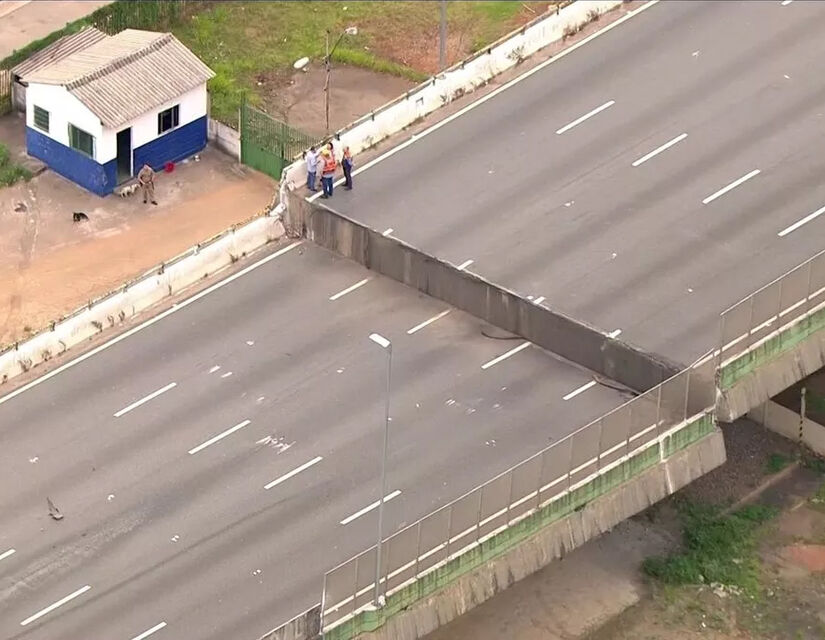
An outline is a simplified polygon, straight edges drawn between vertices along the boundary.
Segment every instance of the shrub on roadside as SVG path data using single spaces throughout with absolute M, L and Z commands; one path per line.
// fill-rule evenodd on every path
M 5 187 L 10 186 L 20 180 L 29 180 L 32 176 L 31 172 L 11 160 L 9 149 L 4 145 L 0 143 L 0 187 Z

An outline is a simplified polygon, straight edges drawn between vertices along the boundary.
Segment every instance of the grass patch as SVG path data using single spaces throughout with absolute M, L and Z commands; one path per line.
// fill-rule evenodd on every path
M 9 149 L 4 145 L 0 143 L 0 187 L 8 187 L 21 180 L 29 180 L 33 174 L 25 168 L 15 163 L 11 159 Z
M 716 508 L 684 502 L 680 507 L 684 550 L 667 556 L 647 558 L 643 564 L 643 569 L 647 575 L 666 584 L 678 585 L 719 583 L 728 586 L 733 586 L 752 596 L 759 592 L 758 571 L 759 567 L 756 551 L 757 535 L 761 525 L 777 514 L 775 509 L 760 505 L 747 506 L 725 517 L 720 517 Z
M 788 466 L 791 462 L 791 460 L 782 454 L 776 453 L 771 454 L 766 462 L 765 469 L 767 474 L 773 474 L 777 473 Z

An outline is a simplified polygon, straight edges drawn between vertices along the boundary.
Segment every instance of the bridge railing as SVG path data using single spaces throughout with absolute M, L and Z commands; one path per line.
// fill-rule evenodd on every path
M 825 301 L 825 251 L 822 251 L 730 307 L 721 314 L 719 346 L 717 353 L 717 364 L 724 360 L 726 352 L 733 354 L 743 352 L 776 329 L 806 314 L 814 307 Z
M 713 405 L 715 397 L 715 360 L 712 353 L 680 373 L 595 420 L 384 540 L 381 547 L 381 571 L 378 594 L 383 596 L 424 575 L 587 481 L 600 472 L 619 464 L 640 450 L 652 446 L 669 430 Z M 373 601 L 375 594 L 377 548 L 374 546 L 325 573 L 322 603 L 322 628 L 327 628 L 353 615 Z

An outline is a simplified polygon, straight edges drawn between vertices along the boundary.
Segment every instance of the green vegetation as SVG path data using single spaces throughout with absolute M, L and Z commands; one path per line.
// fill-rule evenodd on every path
M 772 453 L 769 457 L 766 463 L 766 472 L 769 474 L 777 473 L 786 467 L 791 463 L 790 459 L 783 455 L 778 453 Z
M 680 516 L 682 521 L 684 550 L 665 557 L 652 557 L 645 560 L 643 568 L 648 575 L 666 584 L 676 585 L 714 583 L 735 587 L 754 596 L 759 590 L 758 565 L 756 546 L 760 526 L 776 514 L 776 510 L 760 505 L 747 506 L 727 516 L 720 516 L 717 509 L 684 502 L 680 507 Z
M 15 163 L 11 159 L 8 148 L 4 145 L 0 143 L 0 187 L 5 187 L 10 186 L 20 180 L 28 180 L 32 177 L 32 173 L 25 168 Z

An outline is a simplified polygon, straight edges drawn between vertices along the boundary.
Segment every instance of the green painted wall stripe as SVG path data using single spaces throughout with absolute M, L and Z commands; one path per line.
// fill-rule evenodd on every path
M 350 640 L 362 633 L 373 631 L 383 625 L 387 620 L 420 600 L 441 590 L 462 576 L 476 569 L 483 564 L 503 554 L 539 532 L 549 525 L 569 515 L 593 500 L 607 493 L 660 462 L 659 446 L 651 446 L 584 485 L 560 497 L 534 513 L 463 554 L 398 591 L 388 596 L 385 606 L 378 610 L 362 611 L 352 618 L 324 633 L 325 640 Z M 663 445 L 667 457 L 712 433 L 715 427 L 712 414 L 707 413 L 695 416 L 681 429 L 664 440 Z
M 794 348 L 815 333 L 825 328 L 825 308 L 817 311 L 776 335 L 732 361 L 722 366 L 718 375 L 720 389 L 727 390 L 736 385 L 740 380 Z

